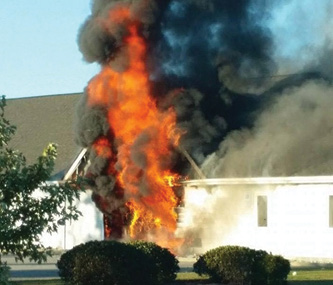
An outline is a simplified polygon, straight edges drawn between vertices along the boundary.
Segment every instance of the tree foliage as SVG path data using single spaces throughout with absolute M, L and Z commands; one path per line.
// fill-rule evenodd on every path
M 79 194 L 76 183 L 72 182 L 67 182 L 60 184 L 47 182 L 51 175 L 53 170 L 57 153 L 57 148 L 55 144 L 49 144 L 44 151 L 41 156 L 37 158 L 36 162 L 28 165 L 25 157 L 22 153 L 9 147 L 10 140 L 15 133 L 16 128 L 5 118 L 5 108 L 6 102 L 4 96 L 0 101 L 0 254 L 14 254 L 19 261 L 28 258 L 37 262 L 45 261 L 47 256 L 51 254 L 51 249 L 44 247 L 40 240 L 41 234 L 45 231 L 51 233 L 57 231 L 59 225 L 63 225 L 66 220 L 77 219 L 80 213 L 74 205 L 75 200 L 79 198 Z

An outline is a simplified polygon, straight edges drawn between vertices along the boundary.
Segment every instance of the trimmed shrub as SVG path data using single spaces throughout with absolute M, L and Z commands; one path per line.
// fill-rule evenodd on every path
M 136 241 L 131 243 L 134 247 L 144 252 L 151 260 L 151 264 L 155 264 L 157 268 L 156 267 L 157 273 L 157 278 L 158 284 L 163 284 L 171 282 L 175 280 L 178 272 L 180 268 L 179 269 L 178 263 L 179 263 L 174 254 L 171 253 L 168 249 L 160 247 L 156 244 L 151 242 L 140 241 Z
M 279 255 L 272 255 L 270 254 L 265 257 L 264 262 L 265 270 L 267 273 L 268 280 L 268 284 L 272 285 L 276 285 L 287 284 L 287 278 L 291 268 L 290 267 L 290 262 L 281 256 Z
M 74 261 L 74 267 L 72 279 L 70 281 L 74 284 L 117 284 L 117 281 L 121 280 L 123 283 L 118 284 L 127 284 L 125 278 L 121 276 L 123 274 L 124 270 L 117 271 L 117 267 L 110 265 L 109 261 L 107 257 L 102 255 L 95 255 L 87 256 L 79 252 Z
M 255 251 L 245 247 L 233 246 L 226 246 L 224 247 L 219 247 L 211 250 L 200 256 L 198 261 L 194 265 L 194 271 L 200 275 L 205 274 L 209 275 L 214 282 L 218 282 L 227 283 L 231 282 L 243 284 L 247 284 L 251 279 L 252 270 Z
M 69 282 L 72 280 L 74 272 L 76 254 L 80 252 L 85 250 L 89 243 L 87 244 L 81 244 L 77 246 L 72 248 L 72 249 L 67 251 L 61 255 L 60 259 L 58 260 L 56 264 L 59 270 L 58 274 L 64 281 Z
M 149 257 L 140 250 L 131 245 L 114 241 L 91 241 L 73 248 L 62 255 L 60 259 L 57 263 L 59 270 L 59 276 L 66 281 L 73 284 L 129 284 L 158 284 L 156 266 L 152 265 Z
M 286 280 L 287 276 L 290 271 L 290 265 L 289 261 L 280 256 L 276 256 L 269 254 L 265 251 L 259 250 L 254 250 L 246 247 L 234 246 L 222 246 L 208 251 L 198 259 L 194 266 L 194 271 L 200 275 L 205 274 L 209 275 L 212 281 L 227 284 L 229 283 L 238 284 L 267 285 L 265 284 L 278 285 L 283 284 Z

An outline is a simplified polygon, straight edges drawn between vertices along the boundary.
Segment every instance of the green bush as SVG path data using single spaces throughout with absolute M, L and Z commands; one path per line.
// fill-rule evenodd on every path
M 157 284 L 157 274 L 155 271 L 155 267 L 150 265 L 150 259 L 143 252 L 128 244 L 112 241 L 91 241 L 77 246 L 63 254 L 57 264 L 59 271 L 59 276 L 66 281 L 73 284 Z
M 58 272 L 59 275 L 64 281 L 69 282 L 72 280 L 74 272 L 76 254 L 81 251 L 85 250 L 88 245 L 86 244 L 81 244 L 69 250 L 62 254 L 60 258 L 57 262 Z
M 194 266 L 194 271 L 200 275 L 205 274 L 209 275 L 212 281 L 216 282 L 239 284 L 265 285 L 267 284 L 278 285 L 284 283 L 290 270 L 290 265 L 289 261 L 280 256 L 276 256 L 269 254 L 265 251 L 259 250 L 254 250 L 246 247 L 234 246 L 222 246 L 208 251 L 198 259 Z
M 265 267 L 265 262 L 266 258 L 269 254 L 265 251 L 261 250 L 252 250 L 253 255 L 252 260 L 251 280 L 252 284 L 257 285 L 263 285 L 267 284 L 268 277 L 268 273 Z
M 223 247 L 219 247 L 211 250 L 200 256 L 198 261 L 194 265 L 194 271 L 200 275 L 205 274 L 209 275 L 214 282 L 218 282 L 227 283 L 231 282 L 245 284 L 250 280 L 250 276 L 252 273 L 254 251 L 250 249 L 245 247 L 233 246 L 227 246 Z
M 151 266 L 149 258 L 142 252 L 127 244 L 114 241 L 103 241 L 101 242 L 96 242 L 85 251 L 78 253 L 75 260 L 74 277 L 74 283 L 78 284 L 157 284 L 155 267 Z
M 115 241 L 92 241 L 87 243 L 77 246 L 63 254 L 57 264 L 59 271 L 59 276 L 64 280 L 73 284 L 124 284 L 133 285 L 138 284 L 156 285 L 165 283 L 174 280 L 176 276 L 175 272 L 179 270 L 178 263 L 174 256 L 166 249 L 160 247 L 153 243 L 145 242 L 122 243 Z
M 179 271 L 178 261 L 174 255 L 170 251 L 155 244 L 156 243 L 141 241 L 136 241 L 131 243 L 134 247 L 138 249 L 143 251 L 147 255 L 148 255 L 151 260 L 151 264 L 155 264 L 157 268 L 156 267 L 157 273 L 157 278 L 158 284 L 163 284 L 171 282 L 175 280 L 177 275 L 176 273 Z
M 117 281 L 121 284 L 126 284 L 124 278 L 120 276 L 123 274 L 123 270 L 117 271 L 116 267 L 111 265 L 107 257 L 103 255 L 92 255 L 88 257 L 81 252 L 75 257 L 74 264 L 73 275 L 70 281 L 73 284 L 118 284 Z
M 272 285 L 276 285 L 287 284 L 287 277 L 290 271 L 290 262 L 281 256 L 277 255 L 272 255 L 270 254 L 265 257 L 264 264 L 266 273 L 267 271 L 268 280 L 268 284 Z

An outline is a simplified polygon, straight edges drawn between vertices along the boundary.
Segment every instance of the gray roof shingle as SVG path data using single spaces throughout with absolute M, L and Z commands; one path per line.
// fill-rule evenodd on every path
M 44 96 L 14 99 L 7 99 L 7 106 L 5 109 L 5 117 L 9 120 L 11 124 L 17 127 L 16 133 L 13 137 L 10 144 L 11 147 L 20 151 L 26 156 L 28 163 L 36 162 L 37 157 L 41 155 L 45 147 L 50 143 L 56 143 L 58 146 L 58 154 L 52 179 L 55 180 L 61 180 L 68 169 L 74 161 L 82 148 L 76 144 L 74 140 L 75 110 L 82 94 L 78 93 L 71 94 Z

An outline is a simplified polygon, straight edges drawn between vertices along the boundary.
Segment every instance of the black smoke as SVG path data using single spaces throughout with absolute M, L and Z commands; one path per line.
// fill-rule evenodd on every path
M 162 96 L 160 89 L 165 93 L 179 87 L 184 88 L 174 99 L 172 103 L 176 108 L 179 126 L 187 131 L 182 140 L 182 144 L 198 162 L 202 161 L 206 155 L 214 150 L 225 135 L 230 130 L 250 125 L 252 113 L 257 108 L 258 100 L 250 91 L 263 84 L 268 76 L 274 72 L 276 66 L 270 56 L 272 43 L 269 30 L 260 25 L 260 19 L 269 13 L 257 3 L 246 1 L 171 1 L 164 13 L 160 24 L 161 30 L 159 39 L 154 39 L 150 61 L 152 78 L 155 85 L 155 96 Z M 254 77 L 259 79 L 255 81 L 248 79 Z
M 208 1 L 187 1 L 94 1 L 92 8 L 92 14 L 82 26 L 79 36 L 79 46 L 86 60 L 90 62 L 96 61 L 102 64 L 108 64 L 120 71 L 126 68 L 126 61 L 121 54 L 122 40 L 127 33 L 125 23 L 114 23 L 106 20 L 110 9 L 120 5 L 130 5 L 132 17 L 142 23 L 142 32 L 148 43 L 147 64 L 149 68 L 153 93 L 163 106 L 174 105 L 177 113 L 179 127 L 186 130 L 181 143 L 199 163 L 206 155 L 214 150 L 226 133 L 233 129 L 250 125 L 252 113 L 257 107 L 257 97 L 248 91 L 263 85 L 266 78 L 275 71 L 275 65 L 270 56 L 272 44 L 269 30 L 260 24 L 260 19 L 269 13 L 258 2 L 249 0 L 235 1 L 222 0 Z M 178 90 L 176 95 L 169 95 Z M 248 78 L 259 78 L 254 81 Z

